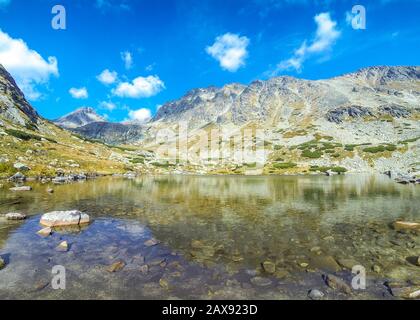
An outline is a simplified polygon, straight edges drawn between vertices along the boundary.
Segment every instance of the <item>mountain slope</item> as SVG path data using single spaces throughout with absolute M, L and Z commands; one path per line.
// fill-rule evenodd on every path
M 86 125 L 91 123 L 100 122 L 105 122 L 106 120 L 102 117 L 96 113 L 94 109 L 89 107 L 82 107 L 60 118 L 52 121 L 57 125 L 63 128 L 70 129 L 78 128 Z
M 393 170 L 420 171 L 419 155 L 418 151 L 420 134 L 420 67 L 392 67 L 382 66 L 362 69 L 358 71 L 330 79 L 313 81 L 286 77 L 273 78 L 266 81 L 255 81 L 248 85 L 232 84 L 219 88 L 212 87 L 192 90 L 179 100 L 172 101 L 162 106 L 153 120 L 146 126 L 144 143 L 149 150 L 159 151 L 161 142 L 156 141 L 156 135 L 163 130 L 172 130 L 173 134 L 166 143 L 173 154 L 182 152 L 181 157 L 186 156 L 188 152 L 178 150 L 177 131 L 180 126 L 188 125 L 188 150 L 192 151 L 197 149 L 199 139 L 204 147 L 208 140 L 200 138 L 206 131 L 221 130 L 224 136 L 233 137 L 243 134 L 246 129 L 263 131 L 266 150 L 264 173 L 286 172 L 277 169 L 285 166 L 280 159 L 284 162 L 296 164 L 295 169 L 285 171 L 307 171 L 313 167 L 343 166 L 352 171 L 361 172 Z M 235 171 L 244 166 L 244 161 L 238 160 L 230 155 L 225 166 Z M 208 168 L 217 162 L 205 156 L 201 159 L 196 159 L 196 164 Z M 229 144 L 220 144 L 220 153 L 228 154 Z
M 21 170 L 26 176 L 39 177 L 52 177 L 58 174 L 81 173 L 101 173 L 105 174 L 125 172 L 134 168 L 129 159 L 135 155 L 134 151 L 126 151 L 119 148 L 111 148 L 101 143 L 88 141 L 81 139 L 71 132 L 67 131 L 40 117 L 33 107 L 29 104 L 11 76 L 4 68 L 0 65 L 0 178 L 7 178 Z M 141 166 L 137 164 L 137 169 L 141 171 Z M 4 183 L 0 183 L 1 188 Z
M 22 126 L 29 125 L 29 126 L 34 125 L 38 122 L 39 116 L 35 110 L 26 100 L 21 90 L 19 89 L 14 80 L 4 67 L 0 63 L 0 115 L 6 119 L 11 122 Z
M 178 100 L 170 102 L 162 106 L 153 120 L 159 122 L 190 121 L 190 126 L 199 127 L 209 122 L 222 123 L 232 123 L 236 125 L 242 125 L 249 121 L 268 122 L 274 124 L 280 124 L 285 121 L 296 122 L 294 118 L 299 114 L 299 121 L 306 116 L 316 119 L 325 117 L 329 111 L 342 107 L 347 107 L 358 104 L 370 108 L 375 112 L 383 105 L 392 104 L 399 105 L 403 108 L 407 108 L 409 112 L 415 111 L 419 96 L 420 67 L 372 67 L 339 77 L 328 80 L 311 81 L 287 77 L 272 78 L 266 81 L 256 81 L 247 86 L 236 84 L 228 85 L 222 88 L 211 87 L 204 89 L 195 89 Z

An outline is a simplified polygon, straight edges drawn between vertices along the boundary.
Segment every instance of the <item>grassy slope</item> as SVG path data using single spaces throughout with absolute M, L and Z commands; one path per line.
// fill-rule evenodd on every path
M 113 148 L 97 142 L 84 141 L 67 131 L 61 129 L 46 121 L 42 121 L 39 131 L 15 126 L 3 119 L 2 120 L 6 127 L 0 127 L 0 158 L 9 160 L 0 164 L 0 178 L 8 177 L 18 171 L 12 165 L 17 162 L 23 163 L 29 166 L 31 170 L 24 173 L 28 176 L 55 176 L 57 169 L 61 169 L 67 173 L 97 173 L 102 174 L 121 173 L 131 169 L 130 165 L 125 164 L 121 161 L 114 159 L 125 155 L 125 151 L 118 148 Z M 10 129 L 18 130 L 35 136 L 28 140 L 18 138 L 10 134 Z M 40 142 L 38 138 L 43 138 Z

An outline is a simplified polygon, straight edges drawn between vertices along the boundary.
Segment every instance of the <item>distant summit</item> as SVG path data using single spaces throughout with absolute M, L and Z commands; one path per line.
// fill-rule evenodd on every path
M 91 123 L 100 122 L 107 122 L 104 118 L 97 114 L 93 108 L 87 107 L 82 107 L 58 119 L 53 121 L 57 125 L 64 128 L 69 129 L 73 129 L 81 127 Z

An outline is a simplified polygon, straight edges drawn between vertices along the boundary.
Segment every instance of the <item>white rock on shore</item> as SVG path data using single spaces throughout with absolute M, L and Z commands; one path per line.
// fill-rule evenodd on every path
M 32 189 L 32 187 L 28 186 L 24 186 L 20 187 L 15 187 L 8 189 L 11 191 L 31 191 Z
M 22 220 L 26 219 L 26 215 L 25 214 L 17 213 L 7 213 L 6 215 L 6 219 L 9 220 Z
M 45 226 L 50 227 L 75 226 L 86 224 L 90 223 L 90 217 L 86 214 L 76 210 L 71 211 L 56 211 L 44 214 L 41 218 L 40 223 Z

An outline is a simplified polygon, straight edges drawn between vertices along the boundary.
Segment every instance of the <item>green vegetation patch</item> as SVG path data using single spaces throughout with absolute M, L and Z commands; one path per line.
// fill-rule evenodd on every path
M 342 174 L 348 171 L 346 168 L 337 166 L 311 166 L 309 170 L 312 172 L 325 172 L 323 173 L 330 171 L 340 174 Z
M 372 147 L 368 147 L 363 149 L 363 152 L 372 153 L 378 153 L 387 151 L 391 151 L 391 152 L 396 150 L 398 148 L 394 145 L 392 144 L 388 144 L 386 145 L 381 145 Z
M 31 139 L 41 141 L 41 137 L 36 135 L 31 134 L 21 131 L 13 129 L 5 129 L 5 132 L 9 135 L 22 140 L 26 141 L 33 140 Z
M 274 163 L 273 166 L 274 168 L 279 169 L 287 169 L 294 168 L 298 165 L 295 163 L 287 162 L 284 162 L 280 163 Z
M 13 166 L 12 164 L 8 163 L 0 163 L 0 176 L 10 176 L 17 172 L 17 171 Z
M 314 159 L 321 158 L 321 157 L 323 154 L 323 152 L 319 150 L 313 150 L 315 151 L 308 150 L 304 150 L 302 153 L 302 157 Z
M 145 160 L 144 158 L 133 158 L 135 159 L 131 159 L 130 162 L 134 164 L 144 164 Z

